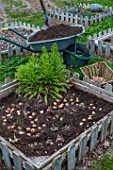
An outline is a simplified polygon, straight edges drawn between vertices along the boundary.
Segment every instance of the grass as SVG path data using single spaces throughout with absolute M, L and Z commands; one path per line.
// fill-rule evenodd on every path
M 39 26 L 37 25 L 42 26 L 44 22 L 44 20 L 43 13 L 39 12 L 36 12 L 36 10 L 27 9 L 27 7 L 26 9 L 27 5 L 23 3 L 23 0 L 2 0 L 2 2 L 4 5 L 4 9 L 7 15 L 7 23 L 13 22 L 16 21 L 20 21 L 28 23 L 33 24 L 36 26 Z
M 55 3 L 56 6 L 61 7 L 70 5 L 70 1 L 57 0 L 50 0 L 54 3 Z
M 30 56 L 28 55 L 29 56 L 18 57 L 14 57 L 13 59 L 13 57 L 9 60 L 3 61 L 5 62 L 0 62 L 0 82 L 3 83 L 4 79 L 9 76 L 13 79 L 15 78 L 15 73 L 18 67 L 19 66 L 28 62 Z M 96 57 L 93 58 L 89 61 L 87 65 L 92 64 L 98 62 L 105 61 L 111 68 L 112 70 L 113 68 L 113 62 L 110 62 L 104 59 Z M 83 74 L 80 69 L 80 67 L 83 67 L 81 66 L 75 66 L 73 67 L 68 67 L 68 68 L 72 73 L 74 72 L 78 72 L 80 75 L 80 79 L 82 79 L 84 75 Z
M 15 73 L 18 67 L 19 66 L 26 63 L 27 61 L 28 63 L 29 56 L 25 56 L 21 57 L 17 56 L 19 57 L 14 57 L 13 59 L 13 57 L 9 60 L 8 60 L 1 62 L 0 60 L 0 76 L 1 74 L 0 79 L 0 83 L 3 83 L 6 77 L 11 77 L 13 80 L 15 77 Z
M 20 1 L 16 0 L 15 1 L 13 0 L 2 0 L 2 2 L 3 2 L 5 6 L 4 9 L 6 13 L 6 14 L 10 15 L 12 11 L 18 8 L 26 8 L 27 6 L 28 5 L 24 4 L 22 0 L 18 0 Z
M 31 24 L 34 24 L 36 26 L 42 26 L 44 22 L 44 18 L 42 13 L 38 13 L 34 11 L 26 10 L 25 10 L 20 13 L 21 12 L 14 13 L 13 11 L 8 19 L 8 22 L 20 21 L 20 19 L 23 23 L 24 22 Z
M 19 1 L 17 0 L 2 0 L 2 1 L 5 5 L 6 7 L 10 7 L 11 11 L 14 7 L 19 8 L 24 8 L 28 6 L 22 2 L 24 1 L 20 0 Z
M 113 148 L 107 152 L 102 158 L 101 160 L 96 160 L 98 161 L 94 162 L 93 166 L 92 166 L 87 170 L 113 170 Z
M 91 26 L 90 26 L 86 28 L 85 29 L 85 33 L 79 38 L 79 42 L 82 43 L 84 43 L 85 45 L 87 38 L 87 37 L 91 35 L 92 36 L 96 33 L 98 33 L 108 29 L 109 28 L 113 28 L 113 17 L 109 18 L 108 18 L 99 23 L 96 23 Z

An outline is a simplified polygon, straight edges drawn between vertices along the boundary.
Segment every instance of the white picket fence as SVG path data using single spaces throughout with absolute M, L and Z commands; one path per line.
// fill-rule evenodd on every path
M 87 16 L 80 16 L 80 17 L 76 14 L 77 15 L 72 14 L 74 13 L 64 12 L 64 8 L 57 8 L 51 11 L 50 13 L 50 17 L 59 21 L 64 22 L 70 23 L 73 24 L 81 24 L 85 26 L 85 27 L 89 27 L 88 26 L 98 22 L 100 22 L 105 19 L 109 17 L 112 17 L 113 15 L 113 11 L 112 7 L 108 7 L 106 6 L 105 5 L 104 10 L 108 12 L 97 15 L 89 17 Z M 82 8 L 86 9 L 90 7 L 90 4 L 79 4 L 83 7 Z M 67 9 L 68 9 L 68 7 L 64 7 Z
M 27 54 L 28 52 L 28 51 L 21 48 L 21 47 L 14 45 L 16 46 L 12 46 L 12 44 L 8 46 L 7 50 L 2 51 L 1 44 L 0 47 L 0 60 L 1 60 L 13 57 L 14 56 L 18 56 L 22 54 Z M 14 21 L 16 22 L 6 23 L 5 25 L 1 25 L 0 28 L 0 32 L 2 32 L 2 28 L 6 27 L 7 28 L 25 28 L 26 30 L 30 30 L 35 31 L 35 30 L 39 31 L 41 29 L 40 26 L 35 26 L 33 23 L 31 26 L 31 24 L 19 21 L 20 22 Z M 26 47 L 26 42 L 22 45 L 25 45 Z
M 93 36 L 89 36 L 87 40 L 87 47 L 90 51 L 90 52 L 99 56 L 105 59 L 107 59 L 111 61 L 113 61 L 113 44 L 106 42 L 106 44 L 105 44 L 101 41 L 106 37 L 108 37 L 112 35 L 113 33 L 113 28 L 109 28 L 108 30 L 104 30 L 104 31 L 97 33 L 99 34 L 94 34 Z
M 28 30 L 40 30 L 40 26 L 35 26 L 33 23 L 31 26 L 31 24 L 19 21 L 20 22 L 14 21 L 16 22 L 6 23 L 4 25 L 0 25 L 0 28 L 6 27 L 7 28 L 13 28 L 20 27 L 24 28 Z M 0 29 L 0 31 L 1 31 L 1 30 Z

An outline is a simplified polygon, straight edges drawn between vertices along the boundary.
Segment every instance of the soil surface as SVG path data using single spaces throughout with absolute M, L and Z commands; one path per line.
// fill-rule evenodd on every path
M 6 16 L 6 15 L 3 8 L 2 9 L 1 0 L 0 2 L 0 6 L 1 4 L 0 9 L 0 23 L 1 25 L 4 20 L 5 22 Z
M 103 42 L 107 42 L 113 44 L 113 36 L 112 36 L 108 38 L 107 37 L 104 41 L 103 39 Z
M 0 170 L 7 170 L 5 166 L 1 157 L 1 154 L 0 156 Z
M 82 27 L 72 27 L 68 25 L 62 24 L 61 24 L 54 26 L 50 27 L 46 30 L 42 30 L 36 33 L 36 34 L 29 38 L 30 43 L 31 42 L 34 42 L 44 40 L 46 40 L 60 38 L 68 37 L 74 35 L 80 34 L 83 30 Z
M 1 33 L 0 31 L 0 36 L 2 36 L 8 38 L 17 42 L 21 44 L 24 44 L 22 43 L 26 40 L 24 39 L 18 35 L 14 33 L 11 31 L 2 31 Z M 3 40 L 0 40 L 1 51 L 6 50 L 7 50 L 8 46 L 12 45 L 12 44 Z M 24 28 L 13 28 L 18 31 L 24 35 L 28 36 L 32 31 L 30 30 L 28 30 Z M 14 44 L 13 46 L 15 46 Z
M 1 136 L 8 140 L 16 146 L 21 151 L 28 156 L 38 156 L 43 155 L 47 156 L 52 154 L 68 143 L 100 119 L 102 118 L 108 113 L 113 110 L 113 104 L 89 94 L 81 91 L 72 87 L 68 89 L 66 94 L 64 94 L 64 99 L 55 101 L 49 97 L 48 104 L 49 105 L 45 105 L 44 100 L 42 99 L 38 101 L 34 99 L 29 100 L 29 99 L 17 94 L 16 92 L 11 95 L 6 98 L 8 99 L 2 99 L 0 102 L 0 136 Z

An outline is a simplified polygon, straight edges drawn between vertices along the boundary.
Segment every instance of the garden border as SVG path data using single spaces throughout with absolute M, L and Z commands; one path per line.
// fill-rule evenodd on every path
M 26 53 L 30 53 L 26 50 L 22 49 L 22 48 L 15 45 L 16 46 L 12 47 L 12 44 L 8 46 L 7 50 L 2 51 L 0 46 L 0 60 L 3 60 L 5 58 L 10 58 L 14 56 L 18 56 L 22 54 L 20 53 L 28 54 Z M 17 27 L 24 28 L 30 30 L 36 31 L 34 30 L 40 31 L 40 26 L 35 27 L 35 26 L 33 23 L 31 26 L 31 24 L 19 21 L 20 22 L 14 21 L 16 22 L 12 22 L 8 24 L 9 23 L 3 24 L 5 25 L 0 26 L 0 32 L 1 32 L 3 27 L 8 28 L 19 28 Z M 26 42 L 24 44 L 26 47 Z
M 113 45 L 111 45 L 111 44 L 107 42 L 105 46 L 101 40 L 101 39 L 105 39 L 103 38 L 111 35 L 109 34 L 113 34 L 113 28 L 109 28 L 108 30 L 103 30 L 105 31 L 99 32 L 97 35 L 96 32 L 93 36 L 89 36 L 87 39 L 87 47 L 91 52 L 92 53 L 96 54 L 101 57 L 105 59 L 107 59 L 111 61 L 113 61 L 113 57 L 111 57 L 113 54 Z
M 57 8 L 53 10 L 50 11 L 50 17 L 54 19 L 57 19 L 58 21 L 65 22 L 73 24 L 81 24 L 85 26 L 85 27 L 89 27 L 88 26 L 98 22 L 100 22 L 105 19 L 109 17 L 112 17 L 113 15 L 113 11 L 112 7 L 108 7 L 107 6 L 103 7 L 104 9 L 104 10 L 108 11 L 108 12 L 104 14 L 94 15 L 96 16 L 91 16 L 90 18 L 87 16 L 83 17 L 83 16 L 78 17 L 78 15 L 77 14 L 73 15 L 72 13 L 67 12 L 63 12 L 64 8 L 68 9 L 68 7 L 61 8 Z M 89 8 L 90 6 L 90 4 L 88 4 L 82 3 L 84 4 L 79 4 L 84 8 Z
M 79 136 L 63 147 L 58 151 L 48 158 L 41 166 L 37 166 L 34 162 L 29 159 L 17 149 L 8 142 L 6 141 L 1 137 L 0 138 L 0 148 L 2 151 L 3 156 L 4 160 L 6 166 L 9 167 L 9 170 L 14 166 L 15 166 L 16 170 L 22 170 L 24 166 L 24 170 L 31 170 L 35 169 L 39 170 L 43 169 L 48 170 L 60 170 L 64 169 L 73 170 L 75 166 L 75 164 L 83 158 L 88 150 L 91 151 L 96 147 L 97 141 L 103 142 L 106 138 L 108 134 L 112 134 L 113 132 L 113 111 L 109 112 L 104 118 L 100 120 L 94 125 L 81 134 Z M 73 81 L 75 88 L 88 92 L 113 103 L 113 93 L 110 92 L 105 94 L 105 90 L 95 86 L 91 85 L 87 85 L 88 83 L 80 81 L 82 80 L 75 79 Z M 9 91 L 10 86 L 6 88 L 3 89 L 5 90 L 1 90 L 9 94 Z M 13 159 L 13 161 L 14 165 L 11 164 L 11 159 Z M 12 82 L 17 86 L 16 82 Z M 12 87 L 13 90 L 13 84 L 11 87 Z M 13 92 L 11 91 L 10 91 L 11 94 Z

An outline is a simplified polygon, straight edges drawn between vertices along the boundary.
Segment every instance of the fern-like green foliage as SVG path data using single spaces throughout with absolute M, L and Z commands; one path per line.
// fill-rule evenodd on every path
M 25 65 L 20 66 L 17 70 L 16 77 L 16 78 L 18 81 L 19 87 L 18 92 L 30 97 L 30 98 L 35 97 L 38 99 L 43 95 L 45 99 L 46 105 L 47 103 L 49 94 L 50 95 L 54 98 L 62 98 L 62 94 L 61 96 L 60 92 L 65 92 L 67 87 L 69 86 L 69 79 L 67 79 L 66 69 L 64 63 L 63 64 L 63 59 L 60 52 L 59 52 L 57 47 L 56 44 L 53 44 L 51 51 L 52 52 L 47 52 L 47 51 L 45 47 L 43 47 L 41 56 L 39 58 L 33 57 L 31 57 L 30 61 Z

